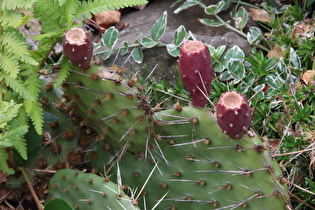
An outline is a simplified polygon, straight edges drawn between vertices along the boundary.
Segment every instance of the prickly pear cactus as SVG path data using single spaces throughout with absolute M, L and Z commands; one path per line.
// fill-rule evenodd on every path
M 49 185 L 49 195 L 46 199 L 47 203 L 52 200 L 57 198 L 61 198 L 67 202 L 71 206 L 76 209 L 139 209 L 135 203 L 133 203 L 133 200 L 124 193 L 122 187 L 105 178 L 89 173 L 84 173 L 80 171 L 76 170 L 68 169 L 64 169 L 57 172 L 52 178 Z
M 94 129 L 99 135 L 99 139 L 106 141 L 116 148 L 125 148 L 131 151 L 136 152 L 142 151 L 145 147 L 148 135 L 150 138 L 152 127 L 152 111 L 146 100 L 133 85 L 135 81 L 122 79 L 119 71 L 92 66 L 87 71 L 73 71 L 68 79 L 63 85 L 65 92 L 65 98 L 67 98 L 70 105 L 69 114 L 83 116 L 82 125 L 87 125 Z

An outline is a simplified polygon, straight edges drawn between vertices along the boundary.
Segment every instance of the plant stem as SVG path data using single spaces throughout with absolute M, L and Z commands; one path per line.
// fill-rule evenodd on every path
M 29 180 L 27 175 L 24 169 L 23 168 L 19 168 L 20 172 L 21 171 L 27 185 L 32 195 L 37 206 L 38 210 L 42 210 L 43 208 L 43 207 L 33 187 Z

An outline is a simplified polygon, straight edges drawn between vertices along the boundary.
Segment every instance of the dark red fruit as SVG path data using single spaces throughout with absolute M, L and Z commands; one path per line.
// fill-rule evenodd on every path
M 88 33 L 81 28 L 77 28 L 75 27 L 73 28 L 72 28 L 64 34 L 63 41 L 63 47 L 65 54 L 70 61 L 76 66 L 83 69 L 88 69 L 90 66 L 90 62 L 92 57 L 93 49 L 92 42 L 90 37 Z
M 216 111 L 218 123 L 223 133 L 227 134 L 231 138 L 235 139 L 239 139 L 247 132 L 249 127 L 251 124 L 251 110 L 249 106 L 248 101 L 245 96 L 237 92 L 233 91 L 228 91 L 230 92 L 223 93 L 220 98 L 216 106 Z
M 180 56 L 178 62 L 179 71 L 181 76 L 182 81 L 189 93 L 191 97 L 193 106 L 201 107 L 205 106 L 208 101 L 207 97 L 210 93 L 210 88 L 213 76 L 213 69 L 211 57 L 208 47 L 199 41 L 188 41 L 181 47 L 180 52 Z

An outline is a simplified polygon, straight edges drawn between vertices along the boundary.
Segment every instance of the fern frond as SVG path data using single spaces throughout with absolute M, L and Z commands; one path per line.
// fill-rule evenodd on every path
M 17 60 L 16 59 L 12 59 L 13 56 L 9 54 L 4 54 L 0 52 L 0 66 L 1 70 L 2 70 L 12 78 L 16 78 L 17 75 L 20 71 L 19 64 Z
M 42 33 L 46 33 L 63 30 L 64 29 L 65 19 L 65 7 L 59 7 L 58 3 L 57 2 L 59 1 L 49 0 L 38 0 L 34 9 L 35 17 L 39 18 L 39 19 L 42 23 Z
M 70 73 L 70 72 L 72 69 L 72 65 L 69 61 L 69 60 L 64 57 L 63 57 L 61 65 L 61 67 L 60 71 L 58 75 L 58 80 L 56 82 L 55 86 L 56 88 L 60 86 L 67 78 Z
M 75 16 L 77 8 L 80 6 L 80 2 L 79 1 L 67 0 L 66 1 L 66 6 L 65 4 L 66 9 L 65 13 L 66 21 L 68 28 L 72 27 L 73 23 L 74 19 L 75 21 Z
M 23 62 L 28 63 L 33 65 L 37 65 L 38 64 L 29 54 L 29 52 L 25 44 L 24 45 L 25 42 L 23 36 L 16 31 L 10 30 L 12 31 L 8 31 L 2 34 L 1 38 L 4 46 L 7 51 L 13 55 L 17 57 Z
M 2 171 L 4 173 L 10 174 L 14 174 L 14 170 L 10 168 L 9 167 L 7 163 L 8 157 L 7 151 L 3 148 L 0 147 L 0 171 Z
M 23 99 L 32 100 L 36 100 L 36 97 L 30 93 L 27 89 L 27 88 L 22 81 L 15 78 L 12 78 L 6 75 L 4 77 L 2 74 L 1 77 L 3 76 L 3 78 L 7 86 L 11 88 L 11 89 L 19 94 Z
M 108 0 L 104 1 L 102 0 L 89 0 L 87 1 L 83 1 L 80 7 L 77 11 L 77 15 L 76 16 L 77 19 L 81 20 L 83 19 L 82 14 L 89 18 L 92 16 L 91 13 L 94 14 L 100 13 L 104 10 L 106 11 L 119 9 L 132 6 L 141 5 L 148 3 L 146 0 Z
M 15 103 L 12 99 L 10 102 L 2 101 L 1 100 L 0 107 L 0 128 L 3 129 L 7 124 L 10 121 L 17 116 L 18 112 L 22 105 L 23 104 L 15 104 Z
M 22 8 L 27 10 L 32 9 L 33 6 L 36 1 L 37 0 L 26 0 L 28 1 L 22 0 L 2 0 L 1 3 L 1 8 L 4 10 L 12 10 L 18 8 Z
M 28 130 L 28 126 L 26 125 L 20 125 L 20 126 L 4 131 L 0 136 L 0 148 L 12 147 L 16 149 L 24 159 L 27 159 L 26 139 L 25 141 L 24 136 L 26 134 Z
M 38 98 L 39 94 L 41 90 L 40 89 L 42 85 L 42 80 L 39 79 L 39 74 L 37 73 L 30 73 L 28 77 L 24 83 L 26 86 L 29 92 L 36 98 Z M 33 70 L 32 67 L 30 67 L 28 68 Z M 36 69 L 37 68 L 33 69 L 36 70 Z
M 15 12 L 7 11 L 3 11 L 3 12 L 0 17 L 0 21 L 1 25 L 8 27 L 16 28 L 20 26 L 23 22 L 23 18 L 22 14 Z
M 24 103 L 25 109 L 28 115 L 32 121 L 34 126 L 37 133 L 40 134 L 42 133 L 42 126 L 44 121 L 43 118 L 43 110 L 41 106 L 42 104 L 37 101 L 31 100 L 25 100 Z

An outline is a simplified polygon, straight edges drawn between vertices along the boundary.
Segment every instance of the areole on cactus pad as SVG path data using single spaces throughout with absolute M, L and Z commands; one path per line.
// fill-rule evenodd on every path
M 182 81 L 189 93 L 191 97 L 193 106 L 201 107 L 205 106 L 208 101 L 207 97 L 210 93 L 210 88 L 212 80 L 214 70 L 213 69 L 211 57 L 208 47 L 200 41 L 188 41 L 180 48 L 180 56 L 178 62 L 179 71 L 181 76 Z

